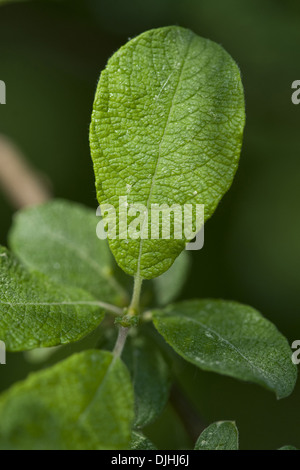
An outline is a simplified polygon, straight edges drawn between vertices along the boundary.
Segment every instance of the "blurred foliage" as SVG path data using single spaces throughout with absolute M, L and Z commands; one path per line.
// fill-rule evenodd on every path
M 96 208 L 94 180 L 88 145 L 88 129 L 94 94 L 99 74 L 111 54 L 130 37 L 150 28 L 172 24 L 189 27 L 199 34 L 222 44 L 239 64 L 244 81 L 247 109 L 247 123 L 240 168 L 230 191 L 206 226 L 204 250 L 193 252 L 192 272 L 181 298 L 214 296 L 237 300 L 252 305 L 273 321 L 291 342 L 300 335 L 299 296 L 300 252 L 298 242 L 300 235 L 300 220 L 297 214 L 300 195 L 299 124 L 300 108 L 291 103 L 291 82 L 299 78 L 300 2 L 275 0 L 134 0 L 99 0 L 47 1 L 5 3 L 0 10 L 0 78 L 7 84 L 7 104 L 0 107 L 0 133 L 7 135 L 19 146 L 31 163 L 51 180 L 55 196 L 75 200 Z M 207 424 L 219 420 L 235 420 L 240 430 L 241 448 L 278 448 L 287 442 L 300 447 L 298 427 L 300 416 L 299 398 L 300 384 L 290 398 L 277 402 L 271 394 L 255 386 L 201 371 L 178 360 L 176 376 Z M 184 448 L 188 439 L 169 405 L 162 417 L 149 428 L 148 435 L 157 446 L 171 448 L 181 442 Z M 20 354 L 8 356 L 7 366 L 1 368 L 1 389 L 22 378 L 33 368 Z M 1 232 L 0 243 L 5 243 L 13 209 L 0 191 Z

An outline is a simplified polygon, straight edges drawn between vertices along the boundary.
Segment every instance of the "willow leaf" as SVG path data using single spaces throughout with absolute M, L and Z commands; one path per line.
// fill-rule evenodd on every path
M 149 212 L 153 204 L 180 204 L 205 204 L 205 221 L 212 215 L 225 192 L 229 189 L 238 165 L 245 119 L 243 90 L 239 70 L 232 58 L 222 47 L 183 28 L 172 26 L 148 31 L 130 41 L 112 56 L 101 75 L 95 99 L 90 130 L 90 142 L 95 174 L 98 200 L 101 204 L 109 204 L 119 211 L 119 197 L 127 197 L 128 207 L 141 203 Z M 174 220 L 171 224 L 171 239 L 150 239 L 151 229 L 151 214 L 141 216 L 140 232 L 145 238 L 148 227 L 148 238 L 122 239 L 118 236 L 109 240 L 112 251 L 120 267 L 130 275 L 150 279 L 158 276 L 167 270 L 185 247 L 186 239 L 184 234 L 176 240 L 173 236 Z M 117 226 L 121 235 L 125 234 L 117 217 Z
M 0 247 L 0 339 L 5 342 L 7 350 L 16 351 L 27 350 L 39 347 L 47 347 L 70 343 L 81 338 L 97 327 L 104 317 L 104 312 L 107 304 L 97 301 L 91 294 L 80 289 L 59 285 L 51 281 L 41 273 L 35 272 L 30 273 L 7 249 Z
M 297 369 L 291 360 L 291 350 L 287 341 L 274 325 L 253 308 L 236 302 L 208 299 L 181 302 L 153 312 L 154 322 L 157 329 L 176 352 L 188 361 L 205 370 L 212 371 L 259 384 L 276 393 L 278 399 L 288 396 L 294 388 L 297 376 Z
M 31 375 L 25 381 L 15 385 L 0 397 L 0 449 L 27 449 L 32 450 L 41 449 L 78 450 L 123 449 L 128 447 L 131 437 L 131 430 L 133 415 L 133 392 L 127 369 L 119 359 L 114 359 L 112 353 L 101 351 L 92 350 L 77 354 L 53 367 Z
M 13 251 L 29 269 L 42 272 L 56 282 L 75 287 L 82 288 L 103 301 L 120 304 L 126 301 L 126 294 L 113 275 L 113 259 L 106 241 L 97 239 L 96 228 L 99 221 L 96 216 L 96 212 L 77 203 L 57 199 L 35 207 L 25 208 L 15 216 L 9 236 L 10 247 Z
M 197 441 L 195 446 L 195 450 L 238 450 L 239 440 L 239 435 L 238 430 L 234 422 L 228 421 L 220 421 L 210 425 L 202 432 Z

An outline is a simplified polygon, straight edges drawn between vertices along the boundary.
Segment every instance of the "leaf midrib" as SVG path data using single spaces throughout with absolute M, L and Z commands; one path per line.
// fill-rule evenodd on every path
M 180 85 L 182 80 L 183 71 L 185 66 L 186 60 L 188 56 L 191 44 L 193 40 L 193 36 L 191 33 L 189 42 L 184 56 L 182 62 L 179 74 L 178 80 L 171 103 L 166 122 L 164 128 L 159 146 L 158 156 L 151 184 L 146 206 L 148 214 L 150 204 L 157 175 L 159 164 L 161 160 L 161 150 L 162 146 L 166 133 L 170 120 L 174 106 L 174 101 L 178 91 Z M 141 262 L 143 247 L 143 238 L 141 235 L 137 264 L 136 278 L 140 278 L 141 266 Z M 141 229 L 141 234 L 143 234 L 145 228 L 145 224 L 148 223 L 147 217 L 145 217 Z
M 75 305 L 73 306 L 81 305 L 85 305 L 94 306 L 105 309 L 110 311 L 114 311 L 116 314 L 120 314 L 122 311 L 122 309 L 108 303 L 100 301 L 72 301 L 50 302 L 10 302 L 2 301 L 0 298 L 0 305 L 9 305 L 10 307 L 19 306 L 54 306 Z
M 274 376 L 263 369 L 257 366 L 249 359 L 232 343 L 227 339 L 223 337 L 220 333 L 204 324 L 200 321 L 190 317 L 184 316 L 184 320 L 187 321 L 198 324 L 199 325 L 205 330 L 216 335 L 220 340 L 222 342 L 226 344 L 246 361 L 253 369 L 258 371 L 262 374 L 264 379 L 268 378 L 273 381 L 271 382 L 273 383 Z

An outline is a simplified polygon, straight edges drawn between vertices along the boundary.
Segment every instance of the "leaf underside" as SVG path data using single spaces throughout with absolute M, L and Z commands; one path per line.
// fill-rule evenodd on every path
M 152 204 L 180 204 L 205 204 L 205 221 L 212 215 L 224 193 L 229 189 L 238 165 L 245 119 L 243 90 L 238 66 L 222 47 L 183 28 L 173 26 L 148 31 L 130 41 L 112 56 L 101 75 L 96 94 L 90 129 L 90 144 L 95 174 L 98 201 L 102 204 L 112 204 L 118 212 L 119 196 L 127 196 L 128 207 L 139 202 L 149 210 Z M 128 274 L 150 279 L 160 275 L 168 269 L 186 245 L 185 235 L 180 239 L 172 238 L 173 220 L 171 226 L 171 239 L 109 239 L 111 249 L 120 267 Z M 142 218 L 139 231 L 145 234 L 148 223 L 148 234 L 151 234 L 151 215 L 148 219 Z
M 84 290 L 54 283 L 41 273 L 28 271 L 7 249 L 0 247 L 0 339 L 5 342 L 7 350 L 14 351 L 28 350 L 39 347 L 49 347 L 76 341 L 84 336 L 97 327 L 104 317 L 104 309 L 99 306 L 95 298 Z
M 291 361 L 291 352 L 288 342 L 272 323 L 265 319 L 261 314 L 251 307 L 234 302 L 219 300 L 205 299 L 181 302 L 153 312 L 154 322 L 157 329 L 178 354 L 188 361 L 205 370 L 212 371 L 259 384 L 276 393 L 278 398 L 286 397 L 291 393 L 295 385 L 297 374 L 297 369 Z
M 0 397 L 0 449 L 31 450 L 87 450 L 110 449 L 125 449 L 129 446 L 133 414 L 133 393 L 128 371 L 119 359 L 113 359 L 112 353 L 92 350 L 75 355 L 51 368 L 31 375 L 27 380 L 14 386 Z
M 19 212 L 14 218 L 12 228 L 9 234 L 9 243 L 12 250 L 25 265 L 31 270 L 43 273 L 56 282 L 65 285 L 81 288 L 90 293 L 101 301 L 119 304 L 127 300 L 123 288 L 118 284 L 113 275 L 113 259 L 106 241 L 97 239 L 96 228 L 98 221 L 95 211 L 76 203 L 64 200 L 57 199 L 41 205 L 27 208 Z
M 239 435 L 238 430 L 234 422 L 228 421 L 220 421 L 210 425 L 202 432 L 197 441 L 195 445 L 195 450 L 238 450 L 239 442 Z
M 123 359 L 130 372 L 134 386 L 135 398 L 135 424 L 136 428 L 143 428 L 153 422 L 160 414 L 163 410 L 168 400 L 171 384 L 169 367 L 165 361 L 160 351 L 155 344 L 145 337 L 129 338 L 129 340 L 124 348 Z
M 171 376 L 170 367 L 159 348 L 148 336 L 142 334 L 136 335 L 128 335 L 122 355 L 122 359 L 129 370 L 134 389 L 135 401 L 135 416 L 134 427 L 138 430 L 147 426 L 157 419 L 162 412 L 168 400 L 171 384 Z M 114 330 L 107 330 L 99 346 L 103 349 L 111 350 L 114 346 L 116 339 L 116 335 Z
M 139 432 L 134 431 L 132 434 L 132 438 L 130 444 L 130 449 L 133 450 L 156 450 L 155 446 L 154 446 L 150 440 L 141 433 Z

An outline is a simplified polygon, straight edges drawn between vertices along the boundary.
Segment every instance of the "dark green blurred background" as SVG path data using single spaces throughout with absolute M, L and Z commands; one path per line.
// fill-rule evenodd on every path
M 288 0 L 110 0 L 9 2 L 0 6 L 0 79 L 7 83 L 7 105 L 0 105 L 0 133 L 9 137 L 18 145 L 32 165 L 46 175 L 51 182 L 54 195 L 85 203 L 93 208 L 97 207 L 88 143 L 88 130 L 93 98 L 99 74 L 111 54 L 129 38 L 150 28 L 173 24 L 185 26 L 223 45 L 240 66 L 246 95 L 247 121 L 240 167 L 231 190 L 224 198 L 213 218 L 206 226 L 204 250 L 193 253 L 193 269 L 183 294 L 184 298 L 210 296 L 237 300 L 254 306 L 277 325 L 290 341 L 300 338 L 299 291 L 300 257 L 300 221 L 299 214 L 300 192 L 300 143 L 299 139 L 300 107 L 291 103 L 291 83 L 300 77 L 300 2 Z M 235 419 L 240 430 L 241 449 L 272 449 L 288 443 L 300 447 L 300 413 L 299 398 L 300 384 L 291 397 L 278 402 L 271 393 L 254 386 L 200 371 L 193 367 L 179 362 L 177 372 L 179 379 L 206 423 L 224 419 Z M 171 447 L 185 441 L 177 419 L 168 409 L 158 424 L 149 428 L 149 435 L 162 446 Z M 21 355 L 10 355 L 6 366 L 1 367 L 1 389 L 27 374 L 29 369 Z M 0 188 L 0 243 L 5 244 L 13 210 Z

